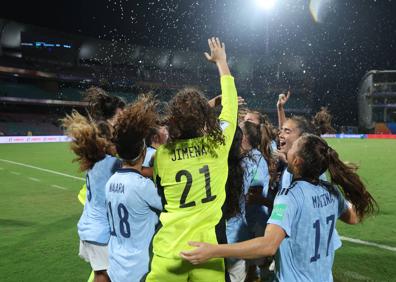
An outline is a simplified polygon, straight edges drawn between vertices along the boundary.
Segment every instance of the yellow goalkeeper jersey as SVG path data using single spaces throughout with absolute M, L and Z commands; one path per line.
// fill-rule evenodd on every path
M 203 241 L 211 243 L 217 243 L 215 228 L 222 218 L 222 206 L 225 200 L 225 186 L 228 174 L 228 166 L 227 161 L 230 148 L 236 128 L 238 107 L 237 100 L 237 94 L 233 76 L 226 75 L 221 77 L 222 100 L 222 111 L 219 118 L 225 139 L 225 144 L 213 148 L 205 137 L 177 141 L 173 150 L 161 145 L 157 151 L 154 164 L 154 179 L 156 179 L 158 189 L 162 195 L 164 203 L 164 210 L 160 216 L 162 226 L 154 238 L 153 245 L 153 250 L 156 255 L 171 258 L 179 258 L 180 251 L 189 249 L 188 241 Z

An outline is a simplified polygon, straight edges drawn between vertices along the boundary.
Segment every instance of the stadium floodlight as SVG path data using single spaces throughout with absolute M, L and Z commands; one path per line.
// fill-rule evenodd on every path
M 256 2 L 257 6 L 264 10 L 270 10 L 274 8 L 276 4 L 277 0 L 256 0 Z

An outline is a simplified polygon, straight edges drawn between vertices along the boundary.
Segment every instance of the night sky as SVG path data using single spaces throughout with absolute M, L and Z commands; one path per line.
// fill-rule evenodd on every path
M 254 0 L 220 0 L 188 1 L 158 0 L 154 1 L 98 0 L 69 1 L 65 0 L 47 1 L 21 1 L 15 0 L 7 2 L 7 6 L 0 9 L 0 17 L 17 21 L 72 33 L 78 33 L 103 39 L 123 41 L 135 44 L 164 48 L 202 51 L 207 49 L 207 37 L 214 35 L 221 37 L 226 43 L 228 51 L 233 55 L 253 53 L 264 56 L 304 56 L 308 61 L 306 72 L 318 82 L 315 90 L 317 97 L 317 108 L 321 105 L 329 105 L 337 123 L 355 123 L 356 115 L 356 97 L 359 81 L 366 71 L 373 69 L 396 69 L 396 0 L 322 0 L 324 7 L 320 16 L 315 20 L 309 8 L 309 0 L 279 0 L 272 11 L 259 10 Z

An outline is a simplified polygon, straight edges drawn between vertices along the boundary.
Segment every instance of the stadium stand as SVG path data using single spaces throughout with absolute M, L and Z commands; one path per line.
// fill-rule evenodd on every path
M 41 114 L 34 114 L 12 113 L 2 113 L 0 120 L 0 131 L 4 133 L 4 135 L 9 136 L 39 135 L 58 135 L 62 134 L 62 130 L 57 126 L 57 121 L 60 117 L 55 115 Z

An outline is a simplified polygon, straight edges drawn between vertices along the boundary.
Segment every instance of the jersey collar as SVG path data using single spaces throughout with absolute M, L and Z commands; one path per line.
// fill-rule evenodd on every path
M 316 180 L 310 179 L 303 177 L 299 177 L 297 178 L 293 178 L 292 182 L 290 183 L 293 184 L 295 182 L 300 181 L 304 181 L 309 183 L 313 185 L 318 185 L 320 181 L 321 180 Z
M 136 173 L 142 176 L 141 172 L 138 171 L 138 170 L 131 168 L 120 168 L 116 171 L 119 173 L 128 173 L 133 172 L 131 173 Z

